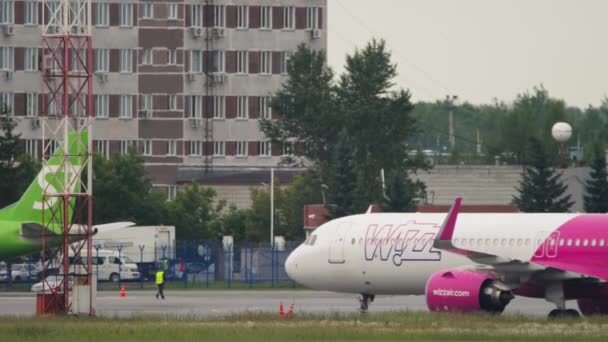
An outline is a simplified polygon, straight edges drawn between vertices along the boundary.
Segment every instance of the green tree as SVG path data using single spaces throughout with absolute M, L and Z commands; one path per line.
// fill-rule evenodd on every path
M 328 199 L 327 208 L 331 216 L 335 218 L 344 216 L 360 212 L 363 208 L 358 207 L 358 202 L 359 190 L 357 185 L 358 177 L 355 167 L 354 158 L 353 143 L 351 138 L 344 129 L 339 135 L 339 139 L 334 148 L 330 172 L 330 176 L 328 180 L 329 194 Z
M 418 204 L 418 199 L 424 197 L 425 185 L 419 181 L 412 181 L 407 173 L 393 172 L 387 178 L 386 196 L 384 196 L 382 203 L 382 209 L 387 212 L 415 212 Z
M 362 191 L 358 200 L 367 204 L 381 201 L 382 193 L 379 178 L 381 168 L 387 172 L 410 165 L 408 161 L 408 139 L 416 133 L 415 121 L 411 114 L 413 106 L 410 100 L 410 93 L 402 89 L 395 89 L 394 79 L 397 75 L 396 66 L 391 60 L 391 54 L 383 40 L 373 40 L 362 49 L 355 51 L 353 55 L 347 56 L 345 68 L 345 73 L 341 75 L 338 90 L 339 109 L 343 123 L 351 140 L 354 152 L 354 166 L 359 178 L 358 187 Z
M 223 209 L 225 205 L 225 201 L 219 201 L 215 203 L 216 192 L 212 188 L 204 187 L 200 187 L 197 183 L 193 183 L 178 191 L 175 199 L 166 203 L 168 222 L 176 226 L 176 239 L 180 240 L 213 241 L 219 240 L 223 234 L 219 220 L 219 214 Z
M 333 84 L 333 71 L 327 66 L 325 51 L 311 50 L 302 43 L 288 61 L 287 70 L 287 80 L 281 90 L 276 93 L 272 100 L 272 111 L 280 115 L 279 120 L 260 120 L 260 127 L 266 136 L 275 142 L 284 142 L 290 139 L 306 144 L 307 148 L 305 152 L 306 157 L 315 162 L 327 160 L 330 146 L 335 140 L 335 136 L 340 126 L 335 109 L 335 90 Z
M 513 197 L 513 203 L 517 205 L 522 212 L 567 212 L 573 203 L 570 195 L 566 194 L 567 187 L 560 178 L 561 174 L 554 169 L 551 165 L 546 151 L 539 139 L 534 137 L 529 139 L 527 151 L 526 162 L 520 183 L 516 189 L 519 195 Z
M 4 207 L 17 201 L 33 180 L 40 169 L 40 164 L 34 159 L 24 154 L 18 149 L 20 134 L 14 134 L 14 130 L 17 124 L 10 112 L 10 108 L 2 105 L 2 112 L 0 116 L 0 208 Z
M 606 163 L 605 152 L 600 144 L 595 144 L 593 149 L 594 153 L 594 158 L 591 165 L 592 170 L 590 175 L 590 179 L 586 181 L 585 185 L 584 206 L 585 211 L 589 213 L 604 213 L 608 212 L 608 174 L 606 168 Z
M 109 159 L 105 159 L 96 153 L 94 163 L 94 221 L 99 223 L 121 221 L 132 221 L 141 225 L 153 225 L 162 223 L 165 217 L 164 204 L 166 198 L 164 194 L 153 190 L 150 178 L 146 176 L 142 157 L 131 150 L 127 155 L 114 155 Z

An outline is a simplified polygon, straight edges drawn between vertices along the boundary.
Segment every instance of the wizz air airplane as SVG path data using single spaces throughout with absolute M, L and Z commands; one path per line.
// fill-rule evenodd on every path
M 608 313 L 608 214 L 523 214 L 459 214 L 461 198 L 457 198 L 448 214 L 403 213 L 369 213 L 336 219 L 317 228 L 310 237 L 289 256 L 286 262 L 286 271 L 293 280 L 314 289 L 362 294 L 360 310 L 366 311 L 376 295 L 387 294 L 425 295 L 429 311 L 502 312 L 515 296 L 544 298 L 558 307 L 549 313 L 550 317 L 579 317 L 578 310 L 566 309 L 565 300 L 576 300 L 583 315 Z
M 49 197 L 46 203 L 42 202 L 44 188 L 48 189 L 47 194 L 59 194 L 59 185 L 66 180 L 74 192 L 81 189 L 80 172 L 85 159 L 86 146 L 82 146 L 74 132 L 68 135 L 68 152 L 70 156 L 68 160 L 64 160 L 63 153 L 59 147 L 50 159 L 46 166 L 41 169 L 36 178 L 17 202 L 0 210 L 0 259 L 30 254 L 41 250 L 43 231 L 51 247 L 60 245 L 62 240 L 60 236 L 62 228 L 57 224 L 48 224 L 44 227 L 42 218 L 43 206 L 47 211 L 46 215 L 49 215 L 49 209 L 58 206 L 58 197 Z M 118 229 L 134 225 L 130 222 L 118 222 L 110 224 L 98 225 L 93 227 L 94 232 Z M 70 231 L 72 241 L 77 241 L 85 238 L 84 231 L 81 226 L 74 226 Z M 70 208 L 74 207 L 75 198 L 71 198 Z M 82 141 L 87 141 L 84 131 Z M 71 224 L 71 214 L 69 219 Z

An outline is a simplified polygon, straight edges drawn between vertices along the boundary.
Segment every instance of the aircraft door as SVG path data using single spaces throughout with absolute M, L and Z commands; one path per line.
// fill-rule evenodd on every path
M 346 234 L 351 226 L 351 223 L 340 223 L 335 229 L 334 235 L 329 248 L 329 263 L 345 263 L 344 252 L 344 248 L 345 238 Z

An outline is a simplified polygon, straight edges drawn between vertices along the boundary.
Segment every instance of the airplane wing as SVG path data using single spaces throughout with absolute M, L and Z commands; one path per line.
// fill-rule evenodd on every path
M 579 279 L 585 275 L 593 277 L 600 277 L 595 274 L 582 274 L 579 270 L 566 267 L 554 267 L 546 266 L 527 260 L 520 260 L 503 256 L 475 251 L 458 247 L 452 242 L 457 219 L 461 204 L 462 198 L 458 197 L 455 201 L 451 208 L 433 242 L 433 247 L 440 250 L 465 256 L 478 265 L 472 265 L 470 267 L 482 272 L 492 273 L 499 276 L 508 284 L 514 287 L 518 286 L 532 278 L 540 279 Z

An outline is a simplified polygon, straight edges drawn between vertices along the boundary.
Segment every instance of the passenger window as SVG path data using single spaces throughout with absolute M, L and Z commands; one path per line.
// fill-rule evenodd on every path
M 514 246 L 514 241 L 515 243 L 514 239 L 509 239 L 509 246 L 512 247 Z
M 596 239 L 592 239 L 591 242 L 591 246 L 595 247 L 597 243 L 597 240 Z
M 588 244 L 588 239 L 584 239 L 583 242 L 583 246 L 587 246 Z
M 497 247 L 499 244 L 499 239 L 494 239 L 493 243 L 494 247 Z
M 115 264 L 119 264 L 121 263 L 119 258 L 117 257 L 111 257 L 112 263 Z
M 530 246 L 531 240 L 530 239 L 526 239 L 525 242 L 525 246 Z
M 466 246 L 467 245 L 467 241 L 468 240 L 464 239 L 462 241 L 462 246 Z
M 459 240 L 458 239 L 454 239 L 453 241 L 454 245 L 459 245 Z
M 567 242 L 567 246 L 571 246 L 572 244 L 572 239 L 568 239 Z
M 490 239 L 486 239 L 485 242 L 485 244 L 488 248 L 490 245 Z
M 477 246 L 482 246 L 483 240 L 482 239 L 478 239 L 477 242 Z
M 580 246 L 580 239 L 576 239 L 575 242 L 575 246 Z
M 563 246 L 564 244 L 564 239 L 563 238 L 559 240 L 559 246 Z
M 507 239 L 502 238 L 504 239 L 501 240 L 501 244 L 504 248 L 505 247 L 507 243 Z
M 604 246 L 605 240 L 604 239 L 600 239 L 599 244 L 599 246 Z
M 476 239 L 469 239 L 469 244 L 470 246 L 474 246 L 475 240 Z

